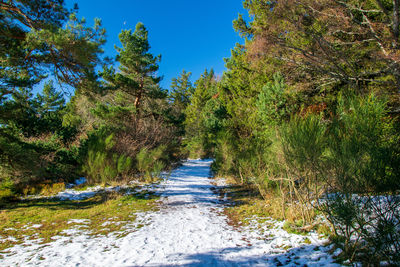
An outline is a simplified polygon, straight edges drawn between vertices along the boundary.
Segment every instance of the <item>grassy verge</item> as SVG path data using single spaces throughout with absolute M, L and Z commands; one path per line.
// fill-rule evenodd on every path
M 298 208 L 294 205 L 282 205 L 282 198 L 278 193 L 271 190 L 266 197 L 263 198 L 260 194 L 257 188 L 253 185 L 239 185 L 232 179 L 227 178 L 227 183 L 231 186 L 221 189 L 220 195 L 225 195 L 231 205 L 225 208 L 224 213 L 229 218 L 229 222 L 234 226 L 245 225 L 249 225 L 249 218 L 253 219 L 255 215 L 259 223 L 265 223 L 267 217 L 280 221 L 286 220 L 283 229 L 290 233 L 299 234 L 307 234 L 309 231 L 314 230 L 320 234 L 328 237 L 331 233 L 330 229 L 326 224 L 316 221 L 311 225 L 304 227 L 303 226 L 301 214 Z M 315 219 L 319 213 L 315 210 Z
M 125 195 L 125 191 L 101 193 L 93 197 L 82 201 L 62 201 L 55 199 L 46 199 L 30 200 L 12 203 L 0 209 L 0 251 L 23 242 L 27 239 L 42 239 L 43 243 L 49 242 L 53 236 L 62 235 L 64 230 L 75 227 L 79 225 L 91 235 L 106 235 L 110 233 L 118 231 L 122 234 L 124 234 L 126 224 L 134 222 L 136 218 L 135 213 L 156 209 L 158 197 L 150 192 L 142 191 L 141 193 Z M 81 221 L 75 220 L 85 220 L 83 226 Z

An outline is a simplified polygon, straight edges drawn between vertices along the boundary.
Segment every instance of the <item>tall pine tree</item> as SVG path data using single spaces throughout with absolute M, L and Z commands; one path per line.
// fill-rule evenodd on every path
M 78 20 L 73 10 L 68 10 L 65 5 L 64 0 L 48 0 L 44 1 L 30 0 L 9 0 L 0 2 L 0 184 L 3 179 L 12 177 L 16 182 L 40 177 L 45 179 L 46 175 L 56 176 L 50 170 L 58 169 L 50 162 L 49 154 L 55 155 L 51 149 L 42 149 L 37 142 L 33 142 L 28 138 L 37 136 L 43 131 L 48 131 L 47 127 L 38 127 L 39 118 L 31 92 L 35 86 L 51 74 L 58 82 L 76 87 L 84 84 L 83 80 L 93 77 L 95 66 L 101 61 L 102 47 L 105 41 L 105 30 L 101 28 L 101 23 L 97 19 L 93 28 L 86 27 L 84 19 Z
M 53 81 L 48 81 L 44 86 L 43 91 L 42 93 L 37 95 L 37 100 L 39 104 L 39 105 L 38 109 L 39 113 L 45 113 L 58 110 L 64 107 L 65 105 L 65 100 L 63 96 L 62 92 L 56 90 L 54 86 Z
M 136 26 L 135 31 L 129 30 L 123 30 L 119 35 L 119 39 L 123 47 L 116 47 L 118 54 L 116 59 L 120 64 L 118 73 L 112 68 L 103 70 L 103 77 L 113 89 L 117 89 L 122 91 L 133 97 L 134 104 L 137 114 L 141 114 L 142 105 L 145 99 L 164 98 L 166 97 L 165 92 L 160 88 L 159 83 L 161 78 L 156 75 L 159 68 L 158 64 L 161 59 L 161 55 L 154 56 L 149 52 L 150 48 L 148 40 L 148 32 L 143 23 L 139 22 Z
M 193 88 L 191 81 L 190 83 L 190 78 L 192 74 L 191 72 L 186 72 L 184 69 L 181 74 L 177 78 L 173 78 L 172 81 L 170 89 L 170 98 L 172 102 L 172 104 L 180 110 L 184 110 L 190 103 L 190 99 L 192 95 L 194 92 L 194 86 Z
M 212 68 L 209 72 L 207 69 L 195 83 L 195 89 L 191 99 L 191 103 L 187 107 L 185 111 L 186 118 L 184 124 L 185 124 L 186 138 L 185 142 L 187 146 L 187 149 L 193 154 L 190 156 L 204 156 L 208 155 L 210 151 L 208 151 L 210 142 L 207 124 L 208 117 L 211 110 L 206 108 L 207 103 L 215 97 L 217 97 L 217 82 Z

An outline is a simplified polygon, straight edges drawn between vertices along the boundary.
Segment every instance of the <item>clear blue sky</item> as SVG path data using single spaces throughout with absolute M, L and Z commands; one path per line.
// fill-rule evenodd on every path
M 164 80 L 160 83 L 165 90 L 170 87 L 171 79 L 180 74 L 183 69 L 192 72 L 192 82 L 198 78 L 205 68 L 213 68 L 219 76 L 225 70 L 223 58 L 230 57 L 230 51 L 234 46 L 236 42 L 244 42 L 233 29 L 232 22 L 240 13 L 247 14 L 242 5 L 242 0 L 99 0 L 95 1 L 83 0 L 79 1 L 67 0 L 67 5 L 70 6 L 77 1 L 79 7 L 78 16 L 86 18 L 88 25 L 92 26 L 94 17 L 102 18 L 103 26 L 107 31 L 107 43 L 105 47 L 105 54 L 114 58 L 116 53 L 113 45 L 120 46 L 118 35 L 121 29 L 134 29 L 137 22 L 143 22 L 149 32 L 149 38 L 152 53 L 156 55 L 161 54 L 162 58 L 159 74 L 164 76 Z

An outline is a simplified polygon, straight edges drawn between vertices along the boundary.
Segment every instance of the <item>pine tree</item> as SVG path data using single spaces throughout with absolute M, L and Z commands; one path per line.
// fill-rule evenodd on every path
M 65 7 L 64 0 L 9 0 L 0 2 L 0 167 L 0 184 L 4 178 L 11 177 L 16 181 L 27 180 L 40 177 L 45 178 L 46 173 L 50 175 L 49 169 L 51 164 L 45 167 L 44 158 L 51 160 L 48 154 L 56 151 L 47 148 L 42 149 L 40 142 L 32 142 L 27 137 L 35 137 L 44 131 L 52 131 L 47 127 L 43 127 L 43 119 L 37 112 L 37 107 L 31 93 L 34 87 L 51 74 L 58 82 L 76 87 L 86 83 L 82 82 L 93 77 L 94 68 L 101 61 L 102 47 L 105 41 L 105 30 L 101 28 L 100 20 L 96 20 L 93 28 L 85 27 L 85 19 L 79 20 L 73 12 Z M 49 87 L 44 94 L 46 105 L 45 109 L 52 112 L 63 104 L 59 95 Z M 52 121 L 57 123 L 53 124 L 58 130 L 61 126 L 61 118 L 56 115 Z M 57 169 L 60 165 L 53 164 L 51 168 Z
M 143 23 L 139 22 L 136 26 L 135 31 L 129 30 L 123 30 L 119 35 L 119 39 L 123 47 L 116 47 L 118 54 L 116 59 L 120 64 L 118 73 L 112 68 L 103 70 L 103 77 L 113 89 L 121 90 L 134 98 L 134 104 L 137 114 L 139 114 L 142 108 L 142 103 L 144 99 L 165 98 L 165 92 L 159 88 L 159 83 L 162 77 L 157 77 L 156 73 L 159 68 L 158 63 L 161 59 L 161 55 L 155 56 L 149 53 L 150 47 L 148 40 L 148 32 Z
M 192 95 L 194 92 L 194 87 L 193 87 L 191 82 L 190 81 L 190 76 L 193 74 L 190 72 L 186 72 L 184 69 L 181 74 L 177 78 L 173 78 L 172 81 L 170 89 L 170 98 L 174 106 L 178 108 L 180 110 L 184 110 L 190 103 L 190 99 Z
M 207 101 L 217 93 L 216 80 L 213 70 L 211 68 L 210 72 L 206 69 L 199 79 L 195 83 L 195 89 L 193 94 L 191 98 L 191 103 L 187 108 L 185 112 L 187 118 L 185 123 L 189 131 L 195 133 L 201 131 L 201 113 Z
M 53 84 L 53 81 L 48 81 L 44 86 L 42 94 L 38 94 L 36 99 L 37 99 L 39 105 L 38 110 L 39 113 L 47 113 L 53 111 L 53 112 L 59 110 L 65 106 L 65 100 L 62 92 L 56 90 Z
M 206 108 L 207 103 L 213 98 L 217 96 L 217 82 L 213 70 L 205 70 L 201 77 L 195 82 L 195 90 L 191 98 L 191 102 L 185 111 L 186 118 L 184 124 L 185 124 L 186 138 L 186 143 L 190 152 L 195 156 L 204 156 L 210 153 L 208 151 L 210 140 L 207 125 L 207 121 L 210 114 L 205 114 L 213 111 L 210 105 Z
M 67 83 L 73 86 L 78 86 L 94 72 L 95 65 L 100 62 L 101 47 L 105 41 L 104 35 L 105 31 L 100 27 L 101 23 L 98 19 L 92 29 L 84 26 L 85 20 L 78 20 L 71 10 L 67 9 L 63 0 L 55 0 L 41 1 L 29 0 L 25 1 L 11 0 L 0 2 L 0 120 L 0 124 L 6 127 L 14 121 L 7 108 L 8 102 L 19 94 L 21 90 L 31 91 L 35 85 L 51 74 L 61 83 Z
M 194 92 L 194 88 L 190 80 L 191 72 L 186 72 L 184 69 L 181 74 L 177 78 L 173 78 L 171 83 L 169 95 L 169 99 L 171 107 L 167 115 L 169 119 L 172 123 L 174 125 L 178 128 L 177 134 L 181 137 L 185 135 L 185 129 L 184 122 L 186 117 L 185 114 L 185 110 L 190 103 L 190 98 Z
M 0 55 L 0 103 L 9 95 L 14 93 L 17 87 L 31 88 L 47 75 L 51 73 L 61 82 L 77 85 L 89 73 L 93 71 L 93 67 L 100 61 L 99 56 L 102 52 L 101 46 L 105 41 L 105 30 L 101 28 L 101 22 L 97 19 L 93 28 L 84 27 L 85 20 L 78 20 L 71 10 L 67 10 L 63 0 L 54 0 L 42 1 L 30 0 L 24 1 L 12 0 L 0 2 L 0 34 L 1 38 Z

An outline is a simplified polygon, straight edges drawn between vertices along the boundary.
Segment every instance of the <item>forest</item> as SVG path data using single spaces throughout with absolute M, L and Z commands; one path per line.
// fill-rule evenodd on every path
M 58 185 L 84 177 L 93 185 L 105 185 L 137 179 L 151 183 L 162 172 L 186 158 L 213 158 L 212 170 L 215 176 L 228 177 L 235 185 L 250 188 L 266 202 L 276 206 L 273 216 L 290 221 L 289 228 L 300 232 L 313 228 L 323 216 L 329 223 L 331 239 L 342 247 L 345 257 L 352 261 L 400 263 L 400 0 L 243 0 L 243 6 L 248 12 L 249 20 L 240 15 L 233 23 L 234 30 L 245 40 L 231 49 L 231 57 L 224 59 L 226 68 L 222 76 L 217 76 L 212 68 L 206 69 L 199 79 L 192 82 L 190 70 L 184 70 L 173 79 L 169 89 L 161 88 L 158 70 L 161 56 L 151 54 L 147 28 L 140 21 L 134 29 L 121 31 L 118 35 L 121 45 L 116 48 L 116 59 L 104 56 L 105 32 L 100 19 L 90 28 L 77 14 L 77 7 L 69 10 L 63 0 L 4 0 L 0 5 L 0 208 L 22 196 L 37 194 L 45 189 L 52 190 Z M 72 97 L 66 97 L 65 91 L 71 92 Z

